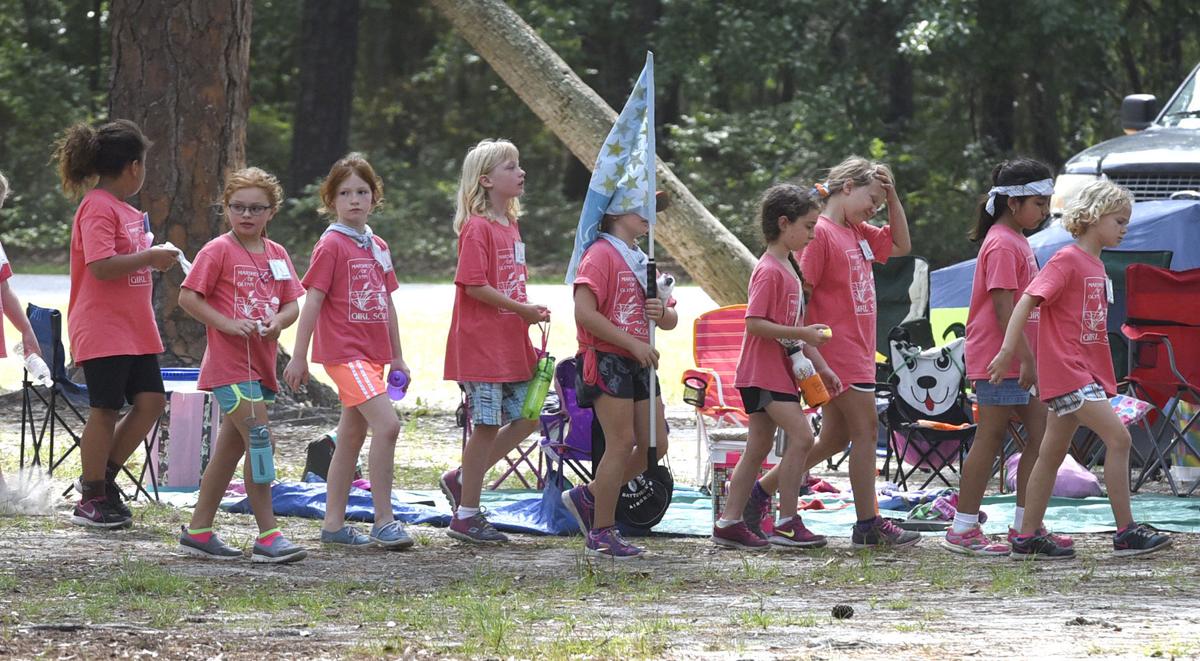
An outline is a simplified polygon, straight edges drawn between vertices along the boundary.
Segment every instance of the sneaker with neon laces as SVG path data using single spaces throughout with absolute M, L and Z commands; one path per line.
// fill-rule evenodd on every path
M 734 524 L 723 528 L 714 524 L 711 539 L 713 543 L 723 547 L 757 552 L 767 550 L 770 544 L 767 540 L 754 534 L 742 520 Z
M 508 537 L 494 527 L 487 519 L 481 510 L 473 516 L 465 518 L 453 517 L 447 531 L 449 537 L 463 542 L 479 544 L 497 544 L 509 541 Z
M 1049 536 L 1054 542 L 1058 546 L 1065 548 L 1074 548 L 1073 539 L 1066 535 L 1051 533 L 1045 528 L 1039 528 L 1034 532 L 1035 536 Z M 1011 546 L 1014 542 L 1014 538 L 1020 534 L 1018 530 L 1010 527 L 1008 531 L 1008 542 Z
M 587 534 L 585 544 L 585 551 L 587 555 L 602 558 L 609 558 L 615 560 L 626 560 L 639 558 L 645 553 L 642 549 L 628 543 L 624 540 L 615 526 L 592 531 Z
M 386 549 L 402 550 L 414 546 L 414 541 L 409 535 L 400 521 L 392 520 L 382 525 L 378 524 L 372 527 L 369 537 L 371 541 Z
M 866 526 L 854 523 L 851 540 L 853 548 L 857 549 L 873 547 L 880 547 L 897 548 L 913 546 L 919 542 L 921 538 L 920 533 L 901 529 L 890 520 L 877 516 Z
M 743 510 L 743 521 L 751 532 L 764 539 L 768 536 L 763 532 L 762 523 L 770 513 L 772 502 L 772 496 L 762 489 L 760 483 L 756 481 L 749 497 Z
M 307 550 L 295 544 L 286 539 L 280 532 L 269 536 L 267 541 L 257 540 L 253 547 L 251 559 L 255 563 L 286 563 L 297 562 L 307 557 Z
M 201 536 L 194 536 L 189 533 L 186 526 L 181 526 L 181 532 L 178 542 L 180 551 L 188 555 L 209 560 L 228 561 L 241 559 L 243 555 L 241 550 L 225 544 L 216 534 L 209 532 L 206 539 Z
M 1012 538 L 1012 549 L 1010 553 L 1010 558 L 1017 561 L 1028 560 L 1067 560 L 1075 557 L 1075 552 L 1073 548 L 1060 545 L 1049 533 L 1027 536 L 1017 535 Z
M 322 529 L 320 537 L 321 543 L 359 548 L 363 548 L 371 545 L 372 541 L 368 535 L 363 534 L 355 528 L 347 525 L 337 531 L 332 532 Z
M 812 532 L 805 527 L 800 516 L 796 515 L 784 523 L 775 525 L 772 532 L 767 538 L 770 544 L 778 546 L 793 548 L 807 548 L 814 549 L 826 546 L 827 538 Z
M 454 469 L 444 472 L 439 479 L 439 487 L 449 503 L 452 513 L 456 510 L 462 498 L 461 471 L 461 466 Z
M 594 519 L 594 499 L 585 484 L 566 491 L 561 494 L 562 503 L 575 520 L 582 534 L 588 535 L 591 530 Z
M 124 527 L 131 524 L 131 519 L 123 515 L 103 497 L 98 497 L 87 500 L 80 500 L 76 505 L 73 511 L 71 520 L 74 524 L 93 528 L 110 529 Z
M 963 533 L 955 533 L 952 528 L 947 530 L 946 534 L 941 543 L 944 548 L 954 553 L 965 555 L 984 556 L 1004 556 L 1010 553 L 1010 545 L 998 542 L 993 542 L 983 534 L 980 526 L 975 526 Z
M 1133 523 L 1123 529 L 1118 531 L 1113 535 L 1114 556 L 1134 556 L 1152 553 L 1171 546 L 1172 538 L 1148 525 Z

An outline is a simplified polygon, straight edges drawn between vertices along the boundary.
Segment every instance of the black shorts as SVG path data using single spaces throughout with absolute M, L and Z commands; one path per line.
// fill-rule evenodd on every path
M 598 374 L 597 384 L 591 385 L 583 382 L 583 368 L 577 370 L 576 386 L 577 400 L 581 407 L 590 408 L 600 395 L 604 394 L 621 399 L 630 399 L 634 401 L 641 401 L 649 399 L 650 380 L 650 368 L 640 366 L 634 359 L 616 354 L 596 351 Z M 661 397 L 661 390 L 657 376 L 655 382 L 656 393 Z M 577 364 L 584 365 L 584 353 L 577 357 Z
M 145 355 L 120 355 L 89 359 L 82 364 L 91 407 L 103 409 L 120 410 L 125 403 L 132 404 L 135 396 L 144 392 L 165 393 L 157 356 L 153 354 Z
M 792 402 L 799 403 L 799 396 L 795 393 L 790 394 L 772 391 L 756 387 L 737 388 L 741 395 L 744 409 L 747 414 L 752 414 L 766 411 L 767 405 L 771 402 Z

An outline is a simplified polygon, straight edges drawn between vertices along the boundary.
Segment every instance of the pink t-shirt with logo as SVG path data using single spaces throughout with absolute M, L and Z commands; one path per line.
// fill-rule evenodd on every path
M 231 234 L 226 233 L 207 243 L 197 255 L 192 270 L 180 286 L 199 293 L 218 312 L 232 319 L 258 319 L 266 325 L 282 306 L 299 298 L 304 292 L 289 256 L 283 246 L 264 238 L 265 251 L 260 254 L 249 253 Z M 226 334 L 211 326 L 206 329 L 207 345 L 201 364 L 198 387 L 205 390 L 250 380 L 260 380 L 265 387 L 278 392 L 276 373 L 277 342 L 256 335 L 246 338 Z M 285 268 L 290 275 L 287 279 L 275 279 L 270 265 L 273 261 Z
M 517 222 L 512 222 L 506 226 L 479 216 L 471 216 L 464 225 L 458 241 L 458 263 L 455 279 L 455 298 L 444 363 L 444 379 L 457 381 L 505 383 L 528 381 L 537 358 L 529 338 L 529 325 L 516 313 L 476 300 L 467 294 L 466 287 L 488 285 L 514 301 L 527 303 L 526 283 L 527 273 L 523 244 Z
M 0 283 L 5 282 L 11 278 L 13 274 L 10 264 L 2 245 L 0 243 Z M 4 317 L 3 300 L 0 298 L 0 359 L 7 356 L 3 330 L 4 324 Z
M 149 248 L 148 216 L 104 190 L 96 188 L 85 195 L 75 215 L 72 230 L 70 254 L 70 291 L 67 319 L 72 354 L 76 363 L 107 356 L 159 354 L 163 351 L 152 303 L 153 284 L 149 266 L 108 280 L 97 279 L 86 265 L 117 255 L 133 254 Z
M 748 303 L 745 315 L 747 319 L 755 317 L 786 326 L 798 326 L 803 312 L 803 302 L 800 282 L 790 264 L 784 264 L 770 254 L 763 254 L 752 273 L 748 289 Z M 774 392 L 795 395 L 797 388 L 789 357 L 779 340 L 753 335 L 746 331 L 735 375 L 735 387 L 755 387 Z
M 597 298 L 597 309 L 620 330 L 644 342 L 648 342 L 649 326 L 645 311 L 646 296 L 636 276 L 616 248 L 608 240 L 600 238 L 587 249 L 579 265 L 574 287 L 587 286 Z M 602 352 L 612 353 L 631 358 L 631 354 L 622 348 L 600 340 L 587 331 L 581 324 L 577 326 L 577 339 L 581 351 L 590 347 Z M 673 298 L 667 302 L 667 307 L 674 307 L 676 302 Z
M 378 364 L 388 364 L 394 359 L 388 323 L 390 294 L 399 287 L 394 270 L 386 272 L 373 256 L 371 250 L 359 247 L 351 238 L 336 232 L 329 232 L 321 237 L 314 247 L 309 267 L 302 281 L 304 288 L 324 291 L 325 297 L 313 336 L 312 361 L 323 364 L 343 364 L 356 360 L 365 360 Z M 386 252 L 387 243 L 376 235 L 373 241 Z
M 1107 279 L 1103 264 L 1100 259 L 1072 244 L 1059 249 L 1025 290 L 1028 295 L 1042 297 L 1037 359 L 1040 398 L 1045 401 L 1070 393 L 1094 382 L 1102 386 L 1109 396 L 1116 395 L 1116 383 L 1107 335 Z
M 806 282 L 813 289 L 805 314 L 806 323 L 824 323 L 832 329 L 832 338 L 819 348 L 821 355 L 846 388 L 853 383 L 875 383 L 876 323 L 876 302 L 872 262 L 885 263 L 891 254 L 893 246 L 890 226 L 878 227 L 864 223 L 842 226 L 822 215 L 815 226 L 813 239 L 797 257 Z M 873 259 L 869 260 L 864 255 L 863 244 L 867 246 Z
M 999 324 L 995 313 L 991 292 L 997 290 L 1016 292 L 1013 299 L 1014 305 L 1038 272 L 1036 259 L 1027 239 L 1008 226 L 997 224 L 990 228 L 980 248 L 974 275 L 966 332 L 965 356 L 968 380 L 989 379 L 987 367 L 1000 349 L 1006 329 Z M 1029 347 L 1036 353 L 1040 311 L 1036 307 L 1030 314 L 1024 331 Z M 1018 378 L 1020 363 L 1014 356 L 1005 378 Z

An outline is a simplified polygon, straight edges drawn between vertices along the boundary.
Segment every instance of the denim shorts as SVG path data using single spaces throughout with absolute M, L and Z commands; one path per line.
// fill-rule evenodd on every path
M 1049 408 L 1060 417 L 1070 414 L 1080 409 L 1086 401 L 1107 401 L 1108 397 L 1103 387 L 1095 383 L 1091 383 L 1075 391 L 1053 398 L 1048 403 Z
M 520 418 L 529 383 L 525 382 L 496 383 L 488 382 L 460 382 L 467 396 L 472 424 L 499 426 Z
M 996 406 L 1021 406 L 1029 404 L 1031 393 L 1020 386 L 1016 378 L 1003 379 L 1000 385 L 993 385 L 986 379 L 979 379 L 974 382 L 974 389 L 979 405 Z
M 213 388 L 212 392 L 224 414 L 230 414 L 240 406 L 243 401 L 254 403 L 272 404 L 275 400 L 275 392 L 262 386 L 260 381 L 249 381 L 239 383 L 224 385 Z

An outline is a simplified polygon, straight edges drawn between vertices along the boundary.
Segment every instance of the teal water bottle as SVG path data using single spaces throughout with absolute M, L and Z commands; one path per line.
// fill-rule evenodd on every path
M 529 383 L 522 409 L 522 417 L 532 420 L 537 420 L 540 415 L 553 378 L 555 366 L 555 358 L 547 354 L 542 354 L 536 365 L 533 376 Z
M 251 466 L 252 481 L 257 484 L 269 484 L 275 480 L 275 470 L 273 460 L 273 451 L 269 429 L 266 425 L 254 425 L 249 427 L 249 454 Z

